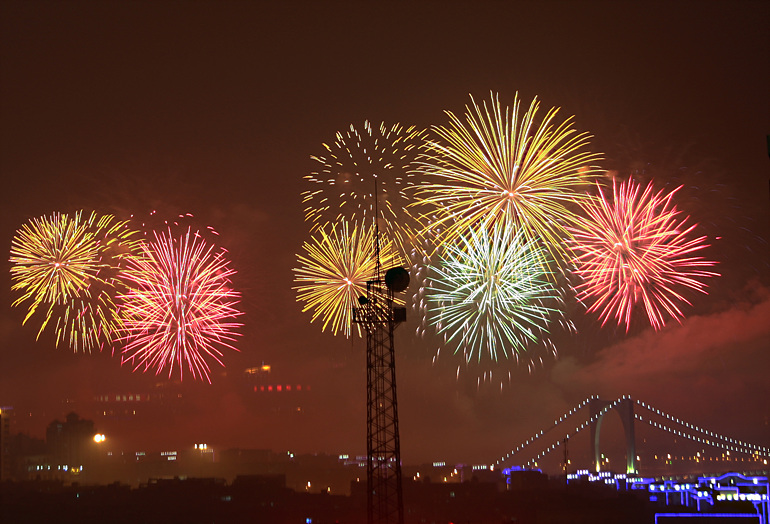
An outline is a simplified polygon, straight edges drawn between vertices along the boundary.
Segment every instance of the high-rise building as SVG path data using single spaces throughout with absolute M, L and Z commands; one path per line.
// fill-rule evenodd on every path
M 75 413 L 69 413 L 64 422 L 55 420 L 49 424 L 46 433 L 46 441 L 51 459 L 57 465 L 65 465 L 69 468 L 80 468 L 92 458 L 93 438 L 96 433 L 93 421 L 82 419 Z

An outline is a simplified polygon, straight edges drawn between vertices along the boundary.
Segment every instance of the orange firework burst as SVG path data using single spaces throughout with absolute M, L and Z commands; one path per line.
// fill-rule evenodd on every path
M 19 230 L 13 240 L 11 250 L 12 291 L 19 291 L 23 294 L 13 302 L 14 306 L 29 302 L 29 308 L 24 323 L 41 310 L 43 319 L 37 337 L 53 322 L 57 343 L 65 342 L 75 351 L 82 350 L 87 351 L 111 343 L 122 321 L 113 301 L 123 286 L 119 277 L 121 269 L 138 251 L 138 233 L 128 228 L 127 222 L 118 221 L 111 215 L 98 217 L 94 212 L 84 218 L 82 211 L 72 216 L 60 213 L 33 219 Z
M 565 227 L 576 219 L 574 204 L 585 199 L 584 190 L 599 170 L 591 165 L 600 156 L 583 150 L 588 144 L 589 135 L 573 130 L 570 118 L 559 124 L 554 123 L 558 108 L 550 109 L 540 123 L 535 123 L 539 104 L 535 97 L 527 111 L 520 116 L 520 101 L 516 95 L 512 107 L 502 107 L 496 94 L 489 104 L 478 105 L 471 97 L 471 105 L 466 107 L 465 121 L 449 111 L 449 126 L 434 126 L 433 131 L 437 138 L 428 141 L 428 152 L 422 158 L 417 170 L 428 179 L 426 184 L 415 186 L 416 201 L 413 205 L 418 209 L 421 218 L 444 243 L 452 243 L 472 229 L 498 227 L 523 232 L 527 239 L 539 239 L 557 261 L 564 258 L 569 230 Z
M 333 334 L 342 333 L 349 338 L 352 333 L 352 309 L 358 306 L 357 298 L 366 294 L 366 282 L 374 277 L 376 266 L 374 243 L 375 227 L 363 228 L 343 220 L 337 227 L 327 224 L 318 231 L 319 236 L 315 236 L 303 246 L 305 254 L 297 256 L 300 267 L 295 269 L 295 278 L 298 302 L 304 302 L 303 311 L 313 310 L 311 322 L 320 317 L 323 321 L 322 330 L 330 327 Z M 401 265 L 401 259 L 392 242 L 380 239 L 380 256 L 383 267 Z M 357 331 L 360 336 L 360 325 L 356 324 Z

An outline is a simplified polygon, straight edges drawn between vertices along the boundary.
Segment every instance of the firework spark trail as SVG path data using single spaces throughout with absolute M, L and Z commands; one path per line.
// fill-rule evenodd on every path
M 680 322 L 683 317 L 679 304 L 691 304 L 679 291 L 687 288 L 706 294 L 704 278 L 720 275 L 704 269 L 716 263 L 694 253 L 708 247 L 705 236 L 695 237 L 691 235 L 698 224 L 687 225 L 688 217 L 683 218 L 672 201 L 675 191 L 654 193 L 652 182 L 644 189 L 631 179 L 618 185 L 614 179 L 612 201 L 607 197 L 599 186 L 599 197 L 582 203 L 586 216 L 572 230 L 576 256 L 577 274 L 584 281 L 577 286 L 579 299 L 589 304 L 588 312 L 598 312 L 603 325 L 613 316 L 619 324 L 625 323 L 628 332 L 634 311 L 640 304 L 654 330 L 662 329 L 668 316 Z
M 297 301 L 303 303 L 302 312 L 313 310 L 311 322 L 322 318 L 322 332 L 329 326 L 333 334 L 343 333 L 349 339 L 352 332 L 352 308 L 358 306 L 358 297 L 366 295 L 366 282 L 374 276 L 376 265 L 374 246 L 375 227 L 362 227 L 357 224 L 342 220 L 337 226 L 327 224 L 319 228 L 316 235 L 303 245 L 304 254 L 297 255 L 299 267 L 294 269 L 297 294 Z M 379 237 L 381 266 L 386 268 L 402 264 L 402 260 L 392 241 Z M 361 335 L 360 325 L 356 324 L 357 335 Z
M 493 94 L 489 106 L 486 101 L 480 107 L 471 96 L 471 105 L 466 107 L 465 122 L 448 110 L 449 126 L 434 126 L 433 131 L 437 137 L 428 141 L 426 154 L 422 155 L 417 171 L 428 179 L 428 183 L 414 186 L 415 198 L 414 206 L 421 221 L 440 236 L 444 243 L 451 243 L 470 229 L 491 227 L 495 225 L 524 231 L 528 239 L 541 239 L 552 259 L 559 261 L 565 258 L 567 247 L 563 240 L 569 237 L 568 225 L 576 219 L 574 204 L 586 199 L 584 190 L 600 170 L 590 164 L 600 159 L 599 155 L 581 150 L 588 145 L 589 134 L 576 132 L 571 126 L 571 117 L 557 126 L 555 119 L 558 109 L 552 107 L 537 126 L 535 118 L 539 107 L 536 97 L 520 118 L 520 102 L 517 94 L 511 107 L 502 108 L 498 96 Z
M 124 343 L 122 363 L 131 362 L 135 371 L 141 367 L 146 371 L 153 368 L 158 375 L 168 366 L 169 379 L 177 366 L 181 380 L 186 367 L 194 379 L 203 379 L 211 383 L 208 358 L 223 366 L 223 348 L 238 350 L 232 344 L 239 334 L 236 330 L 242 325 L 234 320 L 242 314 L 237 308 L 240 294 L 232 289 L 230 277 L 236 273 L 229 265 L 224 250 L 217 252 L 200 237 L 199 233 L 188 228 L 186 233 L 175 239 L 170 230 L 166 233 L 154 233 L 154 241 L 143 244 L 141 257 L 131 261 L 125 271 L 127 280 L 131 283 L 131 289 L 120 297 L 126 318 L 121 339 Z
M 94 212 L 84 218 L 82 211 L 71 216 L 60 213 L 33 219 L 18 230 L 12 242 L 11 257 L 12 291 L 21 291 L 22 295 L 13 302 L 14 307 L 29 301 L 29 308 L 23 322 L 27 322 L 40 309 L 44 310 L 42 323 L 37 335 L 38 339 L 50 322 L 55 321 L 56 344 L 65 341 L 75 351 L 81 349 L 85 351 L 111 343 L 122 320 L 115 307 L 114 300 L 122 286 L 119 275 L 122 266 L 136 254 L 138 247 L 138 234 L 127 226 L 127 222 L 117 221 L 112 215 L 98 216 Z
M 435 249 L 425 240 L 421 246 L 413 249 L 410 255 L 410 278 L 415 282 L 414 291 L 411 296 L 410 303 L 412 312 L 418 320 L 418 322 L 414 332 L 416 336 L 422 338 L 428 333 L 428 309 L 429 305 L 426 299 L 426 293 L 429 286 L 429 278 L 428 278 L 431 261 L 435 256 Z
M 518 357 L 531 345 L 547 339 L 550 324 L 554 318 L 560 316 L 561 294 L 548 274 L 544 273 L 542 248 L 534 241 L 528 239 L 522 231 L 512 233 L 509 226 L 495 225 L 490 229 L 471 230 L 459 239 L 458 244 L 445 244 L 446 252 L 440 257 L 437 265 L 431 268 L 434 275 L 431 286 L 427 291 L 430 321 L 441 335 L 456 348 L 455 353 L 462 352 L 467 362 L 487 360 L 493 363 L 502 358 Z
M 344 219 L 368 227 L 373 221 L 376 210 L 381 231 L 394 242 L 403 255 L 410 253 L 416 222 L 405 210 L 410 198 L 405 189 L 416 184 L 414 170 L 416 159 L 424 144 L 426 132 L 413 126 L 405 127 L 400 124 L 388 126 L 383 122 L 376 128 L 369 121 L 365 121 L 362 129 L 356 129 L 352 124 L 346 132 L 338 132 L 332 144 L 323 144 L 325 154 L 310 157 L 321 165 L 319 170 L 304 177 L 311 188 L 302 192 L 302 201 L 305 206 L 305 220 L 312 222 L 311 234 L 328 222 L 337 223 Z

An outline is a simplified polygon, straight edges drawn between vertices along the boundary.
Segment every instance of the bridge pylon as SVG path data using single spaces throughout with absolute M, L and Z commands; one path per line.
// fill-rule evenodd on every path
M 600 443 L 600 434 L 603 418 L 609 411 L 614 410 L 619 414 L 623 425 L 626 443 L 626 474 L 636 474 L 636 460 L 633 401 L 629 396 L 617 400 L 609 401 L 597 398 L 593 398 L 589 401 L 591 441 L 592 448 L 593 462 L 596 472 L 600 471 L 601 466 Z

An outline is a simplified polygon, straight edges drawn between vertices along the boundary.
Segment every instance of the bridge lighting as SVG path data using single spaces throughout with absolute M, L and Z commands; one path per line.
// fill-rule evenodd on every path
M 754 460 L 758 463 L 763 462 L 767 465 L 770 454 L 770 448 L 758 446 L 717 434 L 672 416 L 641 401 L 635 401 L 637 405 L 644 407 L 653 414 L 657 414 L 673 423 L 681 424 L 681 428 L 672 427 L 654 420 L 650 416 L 646 419 L 638 414 L 634 414 L 634 419 L 647 422 L 651 426 L 668 432 L 676 436 L 684 437 L 693 441 L 728 450 L 751 455 L 749 461 Z M 627 395 L 616 400 L 594 416 L 575 425 L 573 430 L 572 435 L 595 423 L 597 419 L 610 411 L 625 398 L 632 398 Z M 498 460 L 496 464 L 501 464 L 505 461 L 513 458 L 520 451 L 540 440 L 546 430 L 539 431 L 533 436 Z M 532 459 L 526 462 L 527 466 L 537 466 L 540 459 L 562 444 L 560 440 L 553 444 L 546 447 Z M 556 426 L 567 420 L 568 416 L 590 402 L 592 396 L 582 402 L 575 408 L 571 409 L 553 422 Z M 668 464 L 673 460 L 685 460 L 684 455 L 678 459 L 668 454 Z M 682 430 L 686 427 L 701 434 L 697 435 Z M 715 439 L 702 438 L 707 435 L 714 435 Z M 687 457 L 687 460 L 692 460 L 696 457 Z M 547 428 L 548 432 L 554 428 Z M 748 459 L 740 459 L 744 462 Z M 655 459 L 659 458 L 656 454 Z

